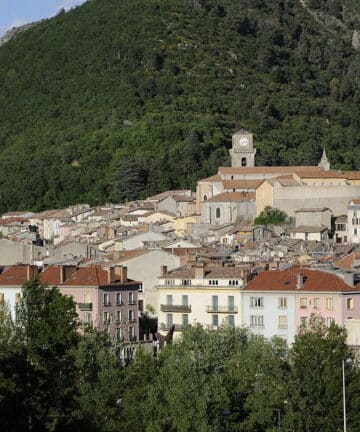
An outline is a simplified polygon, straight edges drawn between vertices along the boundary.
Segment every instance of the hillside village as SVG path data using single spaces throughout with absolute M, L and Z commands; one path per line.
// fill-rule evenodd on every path
M 252 332 L 266 337 L 279 336 L 291 345 L 299 328 L 306 325 L 312 314 L 322 315 L 328 325 L 334 322 L 347 328 L 349 345 L 360 345 L 360 202 L 360 172 L 332 170 L 325 149 L 318 166 L 255 166 L 256 150 L 252 133 L 242 129 L 232 136 L 231 167 L 220 167 L 215 175 L 198 181 L 196 190 L 169 190 L 143 200 L 92 207 L 86 204 L 77 204 L 67 208 L 36 213 L 25 210 L 3 214 L 0 221 L 0 304 L 13 311 L 21 296 L 21 285 L 36 275 L 42 283 L 59 287 L 61 292 L 75 299 L 80 320 L 86 325 L 92 325 L 109 334 L 114 343 L 118 343 L 126 350 L 139 343 L 152 340 L 151 333 L 158 331 L 165 335 L 173 328 L 176 339 L 186 326 L 197 324 L 215 330 L 224 324 L 249 327 Z M 285 220 L 277 224 L 259 224 L 256 218 L 270 214 L 273 208 L 287 215 Z

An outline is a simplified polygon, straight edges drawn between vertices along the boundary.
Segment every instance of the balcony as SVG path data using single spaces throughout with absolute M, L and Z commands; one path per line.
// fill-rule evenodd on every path
M 171 312 L 178 313 L 176 312 L 183 313 L 191 313 L 191 305 L 172 305 L 162 304 L 160 307 L 161 311 L 164 312 Z
M 209 313 L 219 313 L 230 314 L 234 314 L 238 313 L 238 307 L 236 306 L 219 306 L 207 305 L 206 307 L 206 311 Z
M 79 306 L 80 311 L 92 311 L 93 309 L 93 304 L 91 303 L 78 303 L 78 308 Z
M 172 325 L 163 323 L 160 324 L 160 329 L 163 331 L 169 331 L 171 329 Z M 184 325 L 179 324 L 175 324 L 175 331 L 183 331 L 189 325 L 182 326 Z

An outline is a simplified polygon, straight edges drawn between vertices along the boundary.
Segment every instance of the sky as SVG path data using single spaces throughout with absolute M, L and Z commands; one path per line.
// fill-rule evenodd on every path
M 55 15 L 59 10 L 63 8 L 67 10 L 84 2 L 86 0 L 0 0 L 0 37 L 10 28 L 18 26 L 44 18 L 47 18 Z

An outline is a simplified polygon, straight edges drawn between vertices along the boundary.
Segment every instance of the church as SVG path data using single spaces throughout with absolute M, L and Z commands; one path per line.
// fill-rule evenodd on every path
M 218 225 L 237 222 L 239 220 L 252 220 L 268 206 L 282 210 L 289 216 L 295 217 L 295 212 L 301 209 L 328 207 L 334 216 L 346 215 L 348 203 L 354 198 L 360 197 L 360 172 L 332 170 L 324 149 L 320 162 L 317 166 L 256 166 L 256 150 L 252 133 L 242 129 L 232 135 L 232 148 L 230 149 L 231 167 L 219 167 L 217 174 L 198 181 L 196 191 L 196 205 L 197 213 L 201 215 L 201 222 Z

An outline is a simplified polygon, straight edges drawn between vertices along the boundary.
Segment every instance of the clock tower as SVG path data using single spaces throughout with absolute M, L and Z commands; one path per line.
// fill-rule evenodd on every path
M 255 158 L 256 150 L 253 146 L 253 134 L 243 129 L 232 135 L 232 149 L 230 150 L 231 162 L 231 167 L 255 167 Z

